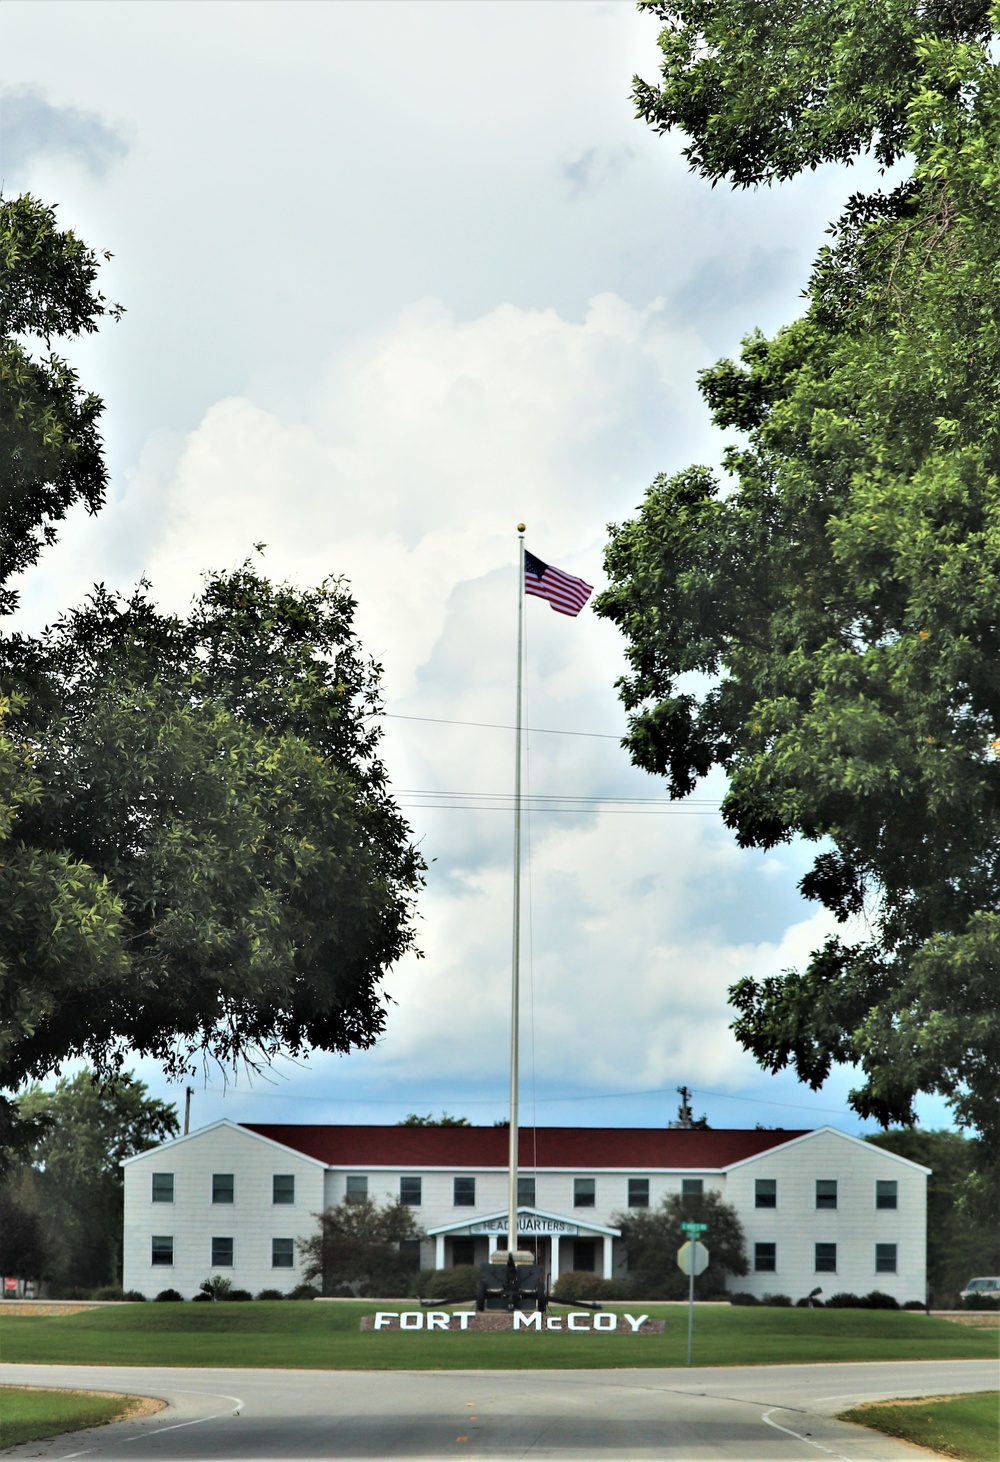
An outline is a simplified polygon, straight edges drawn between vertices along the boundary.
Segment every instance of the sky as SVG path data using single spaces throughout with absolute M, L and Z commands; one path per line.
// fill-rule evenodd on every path
M 235 568 L 261 543 L 265 573 L 304 585 L 343 575 L 353 588 L 362 643 L 384 667 L 384 762 L 429 868 L 417 923 L 422 959 L 406 957 L 384 981 L 392 1002 L 384 1035 L 372 1051 L 279 1062 L 265 1075 L 207 1070 L 193 1082 L 192 1121 L 381 1122 L 444 1111 L 486 1124 L 507 1115 L 518 523 L 532 552 L 601 589 L 607 526 L 629 518 L 656 474 L 720 460 L 724 444 L 696 390 L 697 371 L 794 317 L 824 230 L 871 171 L 830 167 L 772 189 L 734 192 L 691 175 L 676 137 L 659 138 L 633 116 L 631 77 L 657 75 L 656 21 L 622 0 L 341 0 L 337 3 L 6 1 L 0 10 L 1 178 L 6 195 L 30 190 L 94 247 L 112 252 L 100 285 L 127 313 L 66 353 L 105 403 L 104 434 L 113 487 L 101 515 L 71 514 L 44 560 L 22 578 L 20 626 L 37 629 L 100 582 L 127 592 L 143 574 L 163 607 L 183 611 L 206 570 Z M 531 599 L 526 606 L 527 791 L 522 972 L 522 1121 L 542 1125 L 664 1125 L 675 1117 L 681 1083 L 713 1126 L 867 1129 L 845 1104 L 853 1075 L 837 1069 L 819 1093 L 760 1070 L 729 1031 L 728 986 L 802 963 L 830 930 L 829 917 L 796 893 L 810 849 L 741 852 L 717 814 L 724 784 L 710 777 L 687 806 L 668 808 L 664 786 L 628 764 L 615 682 L 625 667 L 620 635 L 588 608 L 574 621 Z M 148 1060 L 133 1065 L 155 1095 L 184 1101 Z M 930 1126 L 948 1123 L 944 1104 L 928 1098 L 917 1109 Z

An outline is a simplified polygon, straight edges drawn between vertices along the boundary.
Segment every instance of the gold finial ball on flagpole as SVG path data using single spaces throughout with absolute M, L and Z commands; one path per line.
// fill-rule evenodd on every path
M 521 533 L 525 532 L 527 526 L 523 523 L 519 523 L 517 526 L 517 532 Z

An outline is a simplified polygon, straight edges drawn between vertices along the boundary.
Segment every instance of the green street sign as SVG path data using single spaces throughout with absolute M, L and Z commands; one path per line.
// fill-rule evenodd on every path
M 709 1227 L 707 1223 L 702 1223 L 686 1222 L 681 1224 L 682 1231 L 690 1235 L 695 1235 L 707 1231 Z

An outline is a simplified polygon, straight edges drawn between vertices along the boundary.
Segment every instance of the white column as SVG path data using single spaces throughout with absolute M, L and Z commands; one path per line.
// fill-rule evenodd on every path
M 613 1238 L 608 1235 L 603 1236 L 603 1277 L 610 1280 L 613 1276 Z
M 435 1236 L 435 1268 L 442 1271 L 445 1266 L 445 1238 L 444 1234 L 439 1234 Z
M 550 1240 L 551 1249 L 550 1258 L 550 1281 L 552 1286 L 554 1286 L 559 1276 L 559 1254 L 560 1238 L 557 1233 L 552 1233 Z

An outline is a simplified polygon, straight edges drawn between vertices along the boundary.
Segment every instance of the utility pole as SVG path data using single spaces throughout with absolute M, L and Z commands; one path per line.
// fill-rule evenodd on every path
M 185 1105 L 183 1127 L 183 1136 L 189 1135 L 191 1101 L 193 1093 L 193 1089 L 188 1085 L 185 1089 Z

